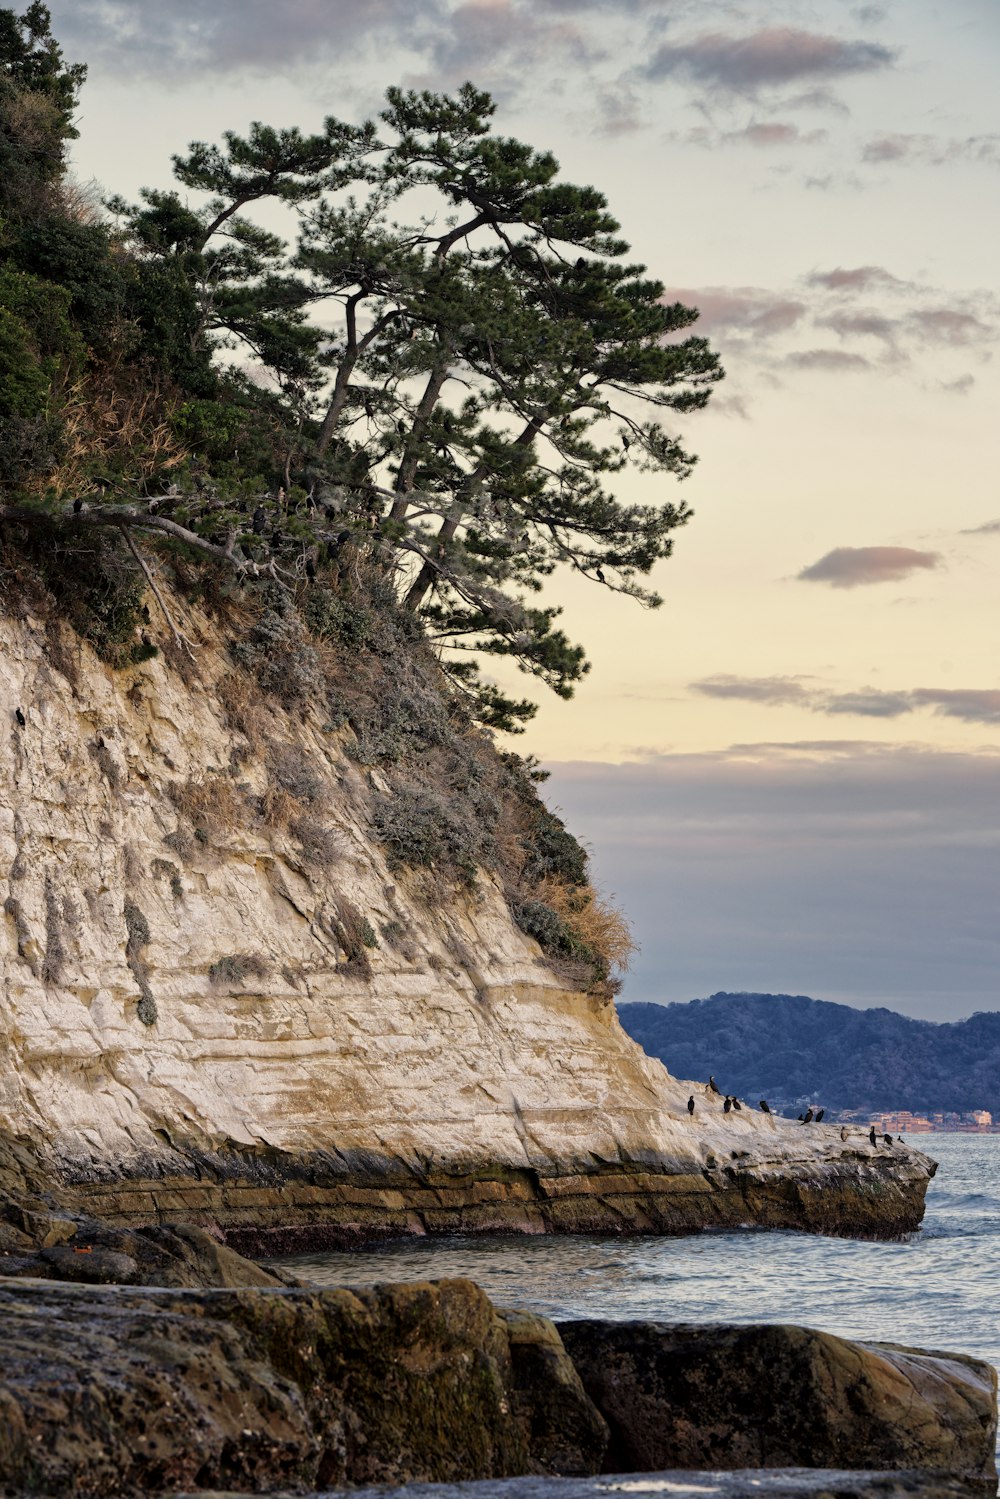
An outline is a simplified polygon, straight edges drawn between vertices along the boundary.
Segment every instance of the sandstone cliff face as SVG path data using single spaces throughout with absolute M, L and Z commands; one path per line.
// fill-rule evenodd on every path
M 245 1230 L 333 1225 L 345 1234 L 447 1227 L 678 1228 L 746 1221 L 879 1233 L 903 1232 L 919 1222 L 930 1163 L 911 1150 L 871 1150 L 865 1137 L 785 1123 L 748 1110 L 728 1117 L 700 1091 L 693 1122 L 685 1110 L 692 1084 L 673 1079 L 623 1034 L 611 1005 L 567 989 L 512 921 L 498 885 L 482 874 L 472 890 L 430 890 L 426 879 L 391 872 L 371 831 L 369 801 L 380 779 L 345 752 L 351 733 L 273 710 L 266 732 L 271 769 L 227 723 L 217 685 L 233 666 L 211 621 L 177 605 L 197 650 L 183 673 L 160 657 L 115 674 L 82 643 L 31 617 L 0 619 L 0 888 L 5 905 L 0 942 L 0 1134 L 31 1139 L 90 1209 L 126 1223 L 184 1216 Z M 283 820 L 270 815 L 276 757 L 299 799 Z

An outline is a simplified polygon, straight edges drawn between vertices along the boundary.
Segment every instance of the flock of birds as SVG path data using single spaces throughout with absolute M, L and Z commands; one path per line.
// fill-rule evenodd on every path
M 703 1089 L 709 1097 L 715 1095 L 723 1098 L 723 1112 L 728 1115 L 732 1110 L 741 1111 L 743 1106 L 738 1098 L 729 1094 L 723 1095 L 713 1075 Z M 895 1144 L 905 1144 L 902 1136 L 898 1136 L 895 1142 L 891 1134 L 885 1133 L 880 1136 L 873 1123 L 868 1132 L 869 1143 L 876 1149 L 881 1142 L 890 1148 Z M 815 1111 L 811 1107 L 798 1115 L 798 1122 L 804 1125 L 822 1122 L 826 1110 L 822 1107 Z M 687 1108 L 689 1116 L 693 1116 L 697 1107 L 694 1094 L 688 1098 Z M 771 1115 L 772 1111 L 766 1099 L 761 1098 L 758 1106 L 763 1113 Z M 841 1127 L 841 1140 L 846 1141 L 849 1137 L 849 1131 L 846 1125 Z

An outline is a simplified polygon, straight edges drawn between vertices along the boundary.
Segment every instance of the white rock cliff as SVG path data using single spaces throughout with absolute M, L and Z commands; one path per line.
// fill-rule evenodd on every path
M 226 724 L 216 685 L 232 665 L 210 620 L 185 612 L 196 656 L 183 675 L 163 657 L 114 673 L 69 631 L 30 617 L 0 619 L 0 884 L 5 902 L 0 951 L 0 1135 L 29 1139 L 97 1213 L 135 1223 L 183 1213 L 239 1235 L 420 1231 L 442 1227 L 686 1229 L 704 1224 L 752 1221 L 875 1233 L 900 1233 L 919 1222 L 930 1163 L 914 1152 L 870 1148 L 866 1136 L 784 1122 L 747 1109 L 727 1116 L 700 1085 L 674 1079 L 625 1035 L 610 1004 L 567 990 L 510 916 L 498 885 L 482 874 L 473 892 L 429 898 L 426 880 L 391 873 L 370 829 L 368 806 L 373 778 L 344 752 L 344 735 L 275 711 L 270 740 L 299 754 L 321 784 L 310 826 L 295 833 L 252 810 L 267 790 L 262 764 Z

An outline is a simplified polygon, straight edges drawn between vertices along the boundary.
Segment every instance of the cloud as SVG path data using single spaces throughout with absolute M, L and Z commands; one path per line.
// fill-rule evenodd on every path
M 172 0 L 169 6 L 137 4 L 135 0 L 55 0 L 53 6 L 61 42 L 69 53 L 81 48 L 87 59 L 123 63 L 145 74 L 271 70 L 308 59 L 337 56 L 375 36 L 392 36 L 399 44 L 422 40 L 440 20 L 441 8 L 437 2 L 414 7 L 408 0 L 367 0 L 363 6 L 352 0 L 288 0 L 277 6 L 270 0 L 216 0 L 208 7 L 200 0 Z
M 958 534 L 969 535 L 1000 534 L 1000 519 L 996 519 L 980 525 L 980 526 L 963 530 Z
M 688 999 L 722 989 L 801 993 L 862 1004 L 882 1003 L 942 1020 L 978 1008 L 995 1008 L 1000 935 L 995 908 L 995 871 L 1000 849 L 999 755 L 946 752 L 845 739 L 749 744 L 707 754 L 661 754 L 630 764 L 556 764 L 547 788 L 575 831 L 592 847 L 595 877 L 619 899 L 633 920 L 642 949 L 622 997 L 626 1000 Z
M 797 576 L 800 581 L 829 583 L 833 587 L 844 588 L 899 581 L 918 571 L 939 568 L 942 564 L 941 555 L 936 552 L 915 550 L 907 547 L 842 547 L 833 549 L 813 564 L 803 569 Z
M 725 331 L 753 334 L 755 338 L 769 337 L 793 328 L 807 312 L 806 304 L 802 301 L 753 288 L 731 288 L 709 287 L 698 290 L 687 288 L 672 288 L 665 291 L 662 300 L 668 305 L 676 301 L 699 309 L 699 333 Z
M 722 131 L 706 126 L 695 127 L 680 139 L 686 144 L 713 150 L 725 145 L 749 145 L 759 148 L 771 148 L 819 144 L 827 139 L 827 132 L 821 129 L 802 131 L 795 123 L 780 121 L 752 122 L 738 130 Z
M 840 311 L 819 319 L 819 325 L 830 328 L 844 338 L 855 336 L 875 337 L 891 344 L 895 343 L 899 327 L 898 321 L 883 314 L 871 312 L 852 312 Z
M 964 396 L 969 394 L 975 384 L 975 377 L 967 373 L 953 380 L 939 382 L 940 389 L 950 394 Z
M 456 81 L 462 81 L 475 70 L 493 71 L 499 61 L 508 67 L 513 61 L 528 65 L 536 60 L 540 52 L 570 51 L 579 63 L 591 55 L 584 35 L 572 22 L 540 19 L 533 7 L 520 4 L 513 0 L 466 0 L 448 13 L 446 22 L 432 47 L 432 58 L 437 69 Z
M 814 79 L 833 78 L 885 69 L 894 63 L 896 52 L 875 42 L 850 41 L 788 27 L 769 27 L 741 37 L 718 31 L 704 33 L 688 41 L 661 43 L 643 70 L 646 77 L 655 82 L 678 75 L 700 84 L 728 92 L 754 94 L 757 90 Z
M 786 356 L 784 363 L 794 368 L 838 373 L 871 369 L 871 362 L 860 354 L 834 349 L 816 348 L 792 353 Z
M 691 682 L 688 689 L 702 696 L 723 700 L 750 702 L 769 707 L 794 707 L 828 715 L 894 719 L 928 707 L 940 716 L 971 723 L 994 724 L 1000 722 L 1000 690 L 967 688 L 921 688 L 892 690 L 865 688 L 841 693 L 822 686 L 807 685 L 810 679 L 783 676 L 748 677 L 725 673 Z
M 960 138 L 942 139 L 928 134 L 896 133 L 873 137 L 864 146 L 861 160 L 873 164 L 896 163 L 939 166 L 961 161 L 976 162 L 994 166 L 1000 165 L 1000 134 L 983 134 Z
M 911 694 L 903 691 L 894 692 L 876 689 L 843 692 L 816 698 L 816 705 L 820 711 L 830 714 L 840 714 L 879 718 L 896 718 L 912 711 L 914 706 Z
M 847 293 L 862 292 L 883 288 L 901 288 L 908 285 L 882 267 L 873 264 L 848 269 L 841 267 L 825 272 L 813 272 L 806 279 L 808 284 L 828 290 Z
M 954 308 L 915 309 L 910 315 L 909 321 L 914 330 L 928 343 L 965 346 L 990 339 L 994 336 L 994 329 L 977 316 Z
M 598 96 L 598 117 L 594 127 L 596 133 L 614 137 L 632 133 L 642 128 L 646 121 L 643 115 L 637 94 L 628 87 L 619 85 L 602 90 Z
M 719 699 L 732 699 L 757 702 L 776 706 L 809 704 L 813 696 L 812 691 L 804 686 L 799 679 L 787 677 L 747 678 L 729 674 L 720 674 L 690 683 L 690 689 L 703 695 Z
M 971 723 L 992 724 L 1000 723 L 1000 690 L 926 688 L 914 690 L 910 695 L 914 703 L 933 707 L 938 715 Z

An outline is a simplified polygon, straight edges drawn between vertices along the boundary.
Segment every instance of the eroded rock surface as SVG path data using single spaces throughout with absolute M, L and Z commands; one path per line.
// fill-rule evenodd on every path
M 836 1464 L 842 1469 L 934 1472 L 928 1492 L 949 1493 L 952 1478 L 994 1493 L 995 1375 L 985 1365 L 961 1356 L 854 1343 L 798 1328 L 672 1328 L 646 1324 L 554 1324 L 530 1313 L 497 1311 L 479 1288 L 467 1281 L 386 1285 L 364 1290 L 258 1289 L 199 1291 L 96 1288 L 0 1279 L 0 1493 L 95 1496 L 206 1490 L 314 1492 L 344 1486 L 476 1480 L 526 1474 L 594 1475 L 602 1471 L 644 1472 L 682 1461 L 724 1495 L 747 1492 L 720 1480 L 718 1469 Z M 871 1493 L 916 1492 L 902 1481 Z M 829 1490 L 836 1495 L 870 1492 L 847 1484 Z M 614 1480 L 580 1493 L 615 1493 Z M 618 1493 L 645 1491 L 625 1482 Z
M 38 619 L 0 617 L 0 702 L 9 705 L 0 747 L 0 1136 L 32 1139 L 82 1210 L 123 1227 L 186 1220 L 231 1231 L 236 1249 L 303 1248 L 324 1232 L 337 1243 L 384 1233 L 493 1230 L 679 1231 L 747 1223 L 894 1236 L 918 1225 L 932 1162 L 906 1147 L 872 1148 L 863 1132 L 801 1126 L 748 1110 L 728 1115 L 698 1084 L 674 1079 L 624 1034 L 610 1003 L 568 989 L 512 919 L 497 881 L 481 872 L 473 889 L 428 889 L 426 878 L 391 872 L 372 831 L 371 798 L 386 787 L 349 753 L 352 731 L 274 709 L 267 714 L 266 747 L 255 751 L 221 705 L 234 664 L 213 622 L 174 600 L 198 654 L 181 673 L 160 658 L 114 673 L 79 640 L 53 636 Z M 310 800 L 285 824 L 265 813 L 276 791 L 271 766 Z
M 527 1379 L 513 1370 L 508 1327 L 479 1288 L 462 1281 L 380 1287 L 363 1291 L 95 1292 L 73 1287 L 40 1287 L 0 1281 L 0 1490 L 101 1496 L 212 1487 L 257 1492 L 270 1488 L 453 1479 L 551 1471 L 553 1450 L 576 1472 L 600 1470 L 608 1432 L 594 1411 L 585 1430 L 575 1409 L 590 1405 L 549 1323 L 547 1327 L 561 1384 L 535 1422 L 526 1406 Z M 545 1328 L 529 1333 L 530 1317 L 515 1334 L 521 1365 L 526 1342 L 545 1340 Z M 559 1417 L 560 1397 L 574 1409 L 571 1420 Z
M 734 1467 L 908 1468 L 940 1471 L 996 1482 L 997 1374 L 990 1364 L 958 1354 L 925 1352 L 891 1344 L 856 1342 L 792 1325 L 671 1325 L 646 1322 L 616 1323 L 580 1321 L 559 1324 L 559 1331 L 588 1392 L 612 1429 L 609 1465 L 625 1470 Z

